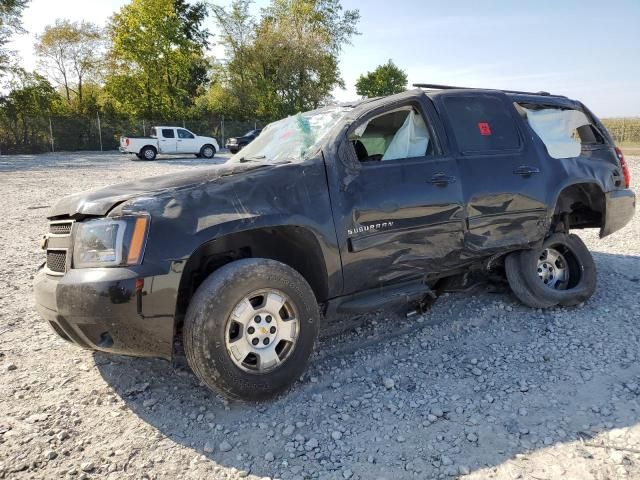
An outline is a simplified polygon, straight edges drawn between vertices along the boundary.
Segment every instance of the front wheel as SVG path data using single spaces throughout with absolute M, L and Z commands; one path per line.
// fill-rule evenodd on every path
M 556 233 L 547 238 L 539 248 L 511 253 L 506 259 L 505 264 L 507 278 L 512 289 L 517 298 L 527 305 L 536 308 L 545 308 L 557 305 L 570 306 L 583 302 L 592 296 L 595 290 L 596 282 L 596 268 L 592 257 L 587 247 L 578 236 L 571 234 Z
M 205 145 L 201 148 L 200 155 L 203 157 L 209 159 L 213 158 L 216 152 L 216 148 L 211 145 Z
M 184 344 L 187 360 L 197 377 L 211 389 L 227 397 L 248 400 L 263 400 L 285 390 L 303 373 L 313 350 L 318 331 L 320 315 L 315 295 L 306 281 L 297 271 L 282 263 L 266 259 L 243 259 L 228 264 L 215 271 L 200 285 L 189 305 L 184 322 Z

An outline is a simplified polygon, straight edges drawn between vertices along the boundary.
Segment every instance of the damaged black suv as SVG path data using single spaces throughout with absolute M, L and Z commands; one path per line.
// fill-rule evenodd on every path
M 38 311 L 61 338 L 86 348 L 120 354 L 172 358 L 176 338 L 182 336 L 188 363 L 205 385 L 231 398 L 262 399 L 285 389 L 303 373 L 313 349 L 322 317 L 337 313 L 359 313 L 423 299 L 439 281 L 479 267 L 504 272 L 515 295 L 524 303 L 537 308 L 582 303 L 593 293 L 596 280 L 594 262 L 587 248 L 570 229 L 599 228 L 601 238 L 623 227 L 634 214 L 635 200 L 624 158 L 599 120 L 582 103 L 557 95 L 421 85 L 421 90 L 298 114 L 268 125 L 259 137 L 225 164 L 108 187 L 63 198 L 52 208 L 45 246 L 47 259 L 34 281 Z

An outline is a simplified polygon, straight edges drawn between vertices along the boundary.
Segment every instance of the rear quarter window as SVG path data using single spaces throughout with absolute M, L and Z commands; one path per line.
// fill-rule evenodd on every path
M 545 105 L 525 104 L 515 104 L 516 108 L 524 115 L 531 128 L 544 144 L 550 157 L 558 159 L 578 157 L 584 149 L 592 149 L 605 144 L 604 137 L 583 111 L 567 108 L 563 108 Z
M 466 96 L 452 96 L 444 99 L 444 104 L 458 147 L 462 153 L 486 153 L 500 151 L 511 151 L 519 149 L 520 141 L 513 117 L 507 108 L 506 104 L 496 97 Z

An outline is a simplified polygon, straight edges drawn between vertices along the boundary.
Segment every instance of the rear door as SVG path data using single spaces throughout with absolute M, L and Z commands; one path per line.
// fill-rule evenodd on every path
M 344 293 L 348 294 L 385 285 L 422 278 L 430 272 L 440 272 L 458 264 L 461 250 L 464 221 L 459 176 L 455 160 L 442 151 L 432 120 L 436 112 L 426 100 L 403 106 L 394 105 L 387 111 L 377 110 L 372 118 L 366 117 L 350 129 L 350 136 L 329 169 L 329 183 L 336 229 L 343 267 Z M 407 148 L 406 139 L 412 136 L 411 147 Z
M 158 142 L 159 148 L 160 153 L 167 153 L 169 154 L 176 153 L 177 149 L 177 145 L 175 132 L 175 128 L 159 128 Z
M 200 150 L 200 146 L 198 141 L 195 135 L 191 132 L 185 129 L 181 128 L 177 128 L 177 153 L 198 153 Z
M 539 239 L 544 233 L 547 213 L 546 204 L 546 185 L 542 163 L 530 141 L 526 141 L 523 134 L 522 121 L 508 97 L 500 92 L 480 92 L 471 94 L 452 93 L 439 95 L 439 107 L 444 111 L 450 134 L 457 148 L 457 163 L 460 174 L 463 199 L 467 224 L 464 242 L 466 252 L 470 257 L 487 255 L 510 246 L 520 246 Z

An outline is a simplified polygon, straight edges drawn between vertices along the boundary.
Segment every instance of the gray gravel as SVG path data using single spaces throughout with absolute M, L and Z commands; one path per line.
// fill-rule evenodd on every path
M 637 217 L 623 230 L 601 241 L 594 230 L 580 233 L 594 253 L 599 281 L 595 296 L 580 307 L 537 311 L 522 306 L 508 293 L 445 294 L 426 315 L 409 317 L 393 313 L 372 314 L 356 319 L 340 319 L 326 327 L 310 369 L 287 396 L 265 404 L 229 404 L 208 392 L 180 361 L 176 367 L 164 361 L 110 356 L 83 351 L 56 338 L 34 312 L 31 285 L 36 265 L 44 260 L 38 242 L 46 227 L 46 207 L 65 194 L 145 176 L 174 172 L 211 162 L 190 158 L 136 162 L 114 153 L 0 157 L 1 206 L 0 319 L 0 478 L 122 478 L 175 479 L 182 478 L 383 479 L 425 478 L 572 479 L 640 478 L 640 325 L 640 221 Z M 640 183 L 640 157 L 630 158 L 633 182 Z

